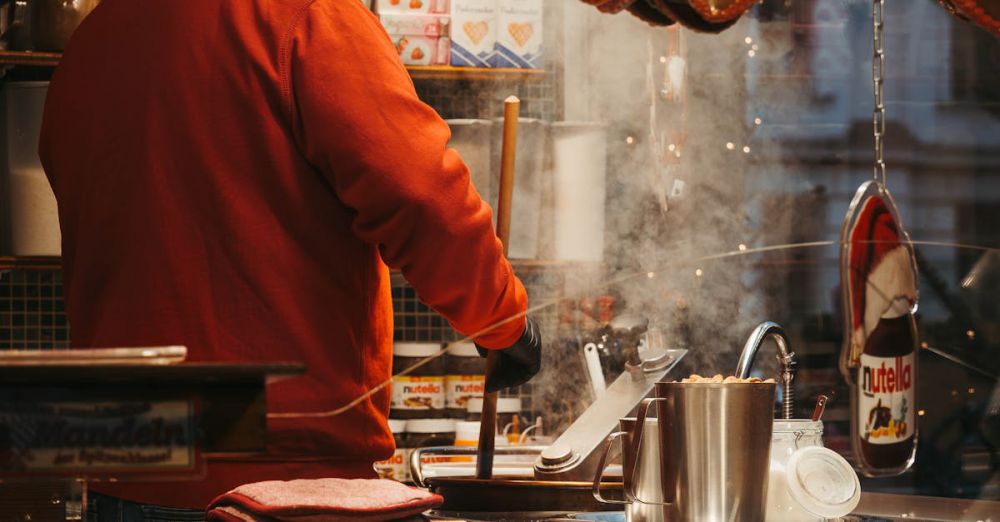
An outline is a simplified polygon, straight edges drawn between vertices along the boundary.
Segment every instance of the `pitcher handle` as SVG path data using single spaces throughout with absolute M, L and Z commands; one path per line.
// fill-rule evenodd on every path
M 634 459 L 631 469 L 633 470 L 629 481 L 625 481 L 624 488 L 626 498 L 632 501 L 647 505 L 670 505 L 673 503 L 667 502 L 646 501 L 638 497 L 635 491 L 636 476 L 640 460 L 642 439 L 644 431 L 644 426 L 650 404 L 657 402 L 666 400 L 666 398 L 660 397 L 644 399 L 640 404 L 638 409 L 637 420 L 633 429 L 631 439 L 634 449 Z M 661 448 L 661 451 L 669 451 L 669 448 Z
M 592 496 L 599 502 L 609 504 L 630 504 L 631 502 L 627 500 L 607 499 L 602 496 L 601 490 L 601 486 L 607 459 L 613 446 L 615 439 L 628 435 L 628 432 L 622 431 L 618 431 L 613 433 L 607 437 L 604 450 L 599 460 L 592 487 Z M 625 455 L 625 450 L 622 453 L 624 461 Z

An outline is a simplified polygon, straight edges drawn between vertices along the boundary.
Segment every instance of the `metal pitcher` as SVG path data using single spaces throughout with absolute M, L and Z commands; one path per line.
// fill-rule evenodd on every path
M 657 407 L 662 501 L 644 491 L 639 482 L 648 474 L 649 459 L 640 458 L 641 450 L 633 453 L 631 463 L 624 466 L 631 477 L 625 481 L 626 497 L 638 503 L 665 507 L 668 520 L 697 521 L 757 521 L 765 519 L 771 436 L 776 385 L 772 383 L 661 383 L 656 383 L 656 397 L 642 401 L 629 439 L 632 447 L 642 448 L 649 406 L 656 401 Z
M 658 439 L 659 427 L 658 418 L 647 419 L 644 426 L 644 436 L 640 446 L 633 444 L 631 436 L 637 425 L 637 418 L 621 418 L 620 423 L 620 431 L 613 433 L 608 437 L 604 452 L 596 473 L 592 488 L 593 496 L 600 502 L 610 504 L 625 504 L 626 521 L 631 522 L 664 522 L 669 514 L 667 506 L 661 504 L 664 498 L 660 485 L 663 480 L 663 469 L 661 465 L 660 447 Z M 606 498 L 601 489 L 605 465 L 616 439 L 621 439 L 624 491 L 631 490 L 651 502 L 647 504 L 628 500 Z M 635 462 L 638 462 L 639 472 L 633 473 Z

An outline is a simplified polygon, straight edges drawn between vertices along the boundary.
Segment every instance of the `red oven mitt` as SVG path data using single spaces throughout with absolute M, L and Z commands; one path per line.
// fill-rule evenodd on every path
M 269 522 L 276 521 L 299 522 L 380 522 L 410 517 L 441 505 L 443 497 L 390 480 L 376 479 L 349 479 L 327 478 L 321 479 L 259 482 L 243 485 L 218 497 L 209 505 L 206 520 L 225 522 Z

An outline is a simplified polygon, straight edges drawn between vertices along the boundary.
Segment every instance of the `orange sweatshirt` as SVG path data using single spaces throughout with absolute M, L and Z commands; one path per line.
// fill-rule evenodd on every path
M 104 0 L 77 30 L 50 85 L 39 152 L 58 199 L 63 245 L 65 299 L 76 347 L 186 344 L 191 361 L 301 361 L 309 367 L 305 375 L 268 386 L 270 412 L 320 412 L 338 408 L 391 376 L 392 316 L 388 266 L 399 268 L 423 301 L 445 316 L 459 332 L 470 334 L 526 310 L 526 292 L 504 257 L 491 225 L 491 211 L 471 186 L 468 169 L 454 150 L 446 149 L 450 129 L 417 95 L 396 51 L 375 16 L 357 0 Z M 270 420 L 268 455 L 232 462 L 211 462 L 204 481 L 166 484 L 121 483 L 97 489 L 133 500 L 182 507 L 204 507 L 212 497 L 244 482 L 312 476 L 361 476 L 371 474 L 370 462 L 390 456 L 394 445 L 386 423 L 390 396 L 384 390 L 342 416 Z M 524 319 L 508 323 L 477 338 L 484 347 L 499 348 L 512 344 L 524 330 Z

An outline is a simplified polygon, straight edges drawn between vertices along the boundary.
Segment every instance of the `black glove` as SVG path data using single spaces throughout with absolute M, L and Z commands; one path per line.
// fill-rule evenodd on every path
M 495 392 L 526 383 L 537 374 L 541 366 L 541 337 L 536 323 L 530 318 L 526 318 L 526 325 L 524 333 L 512 346 L 499 351 L 499 358 L 496 365 L 492 368 L 487 367 L 486 382 L 486 392 Z M 486 357 L 489 350 L 476 345 L 481 356 Z

